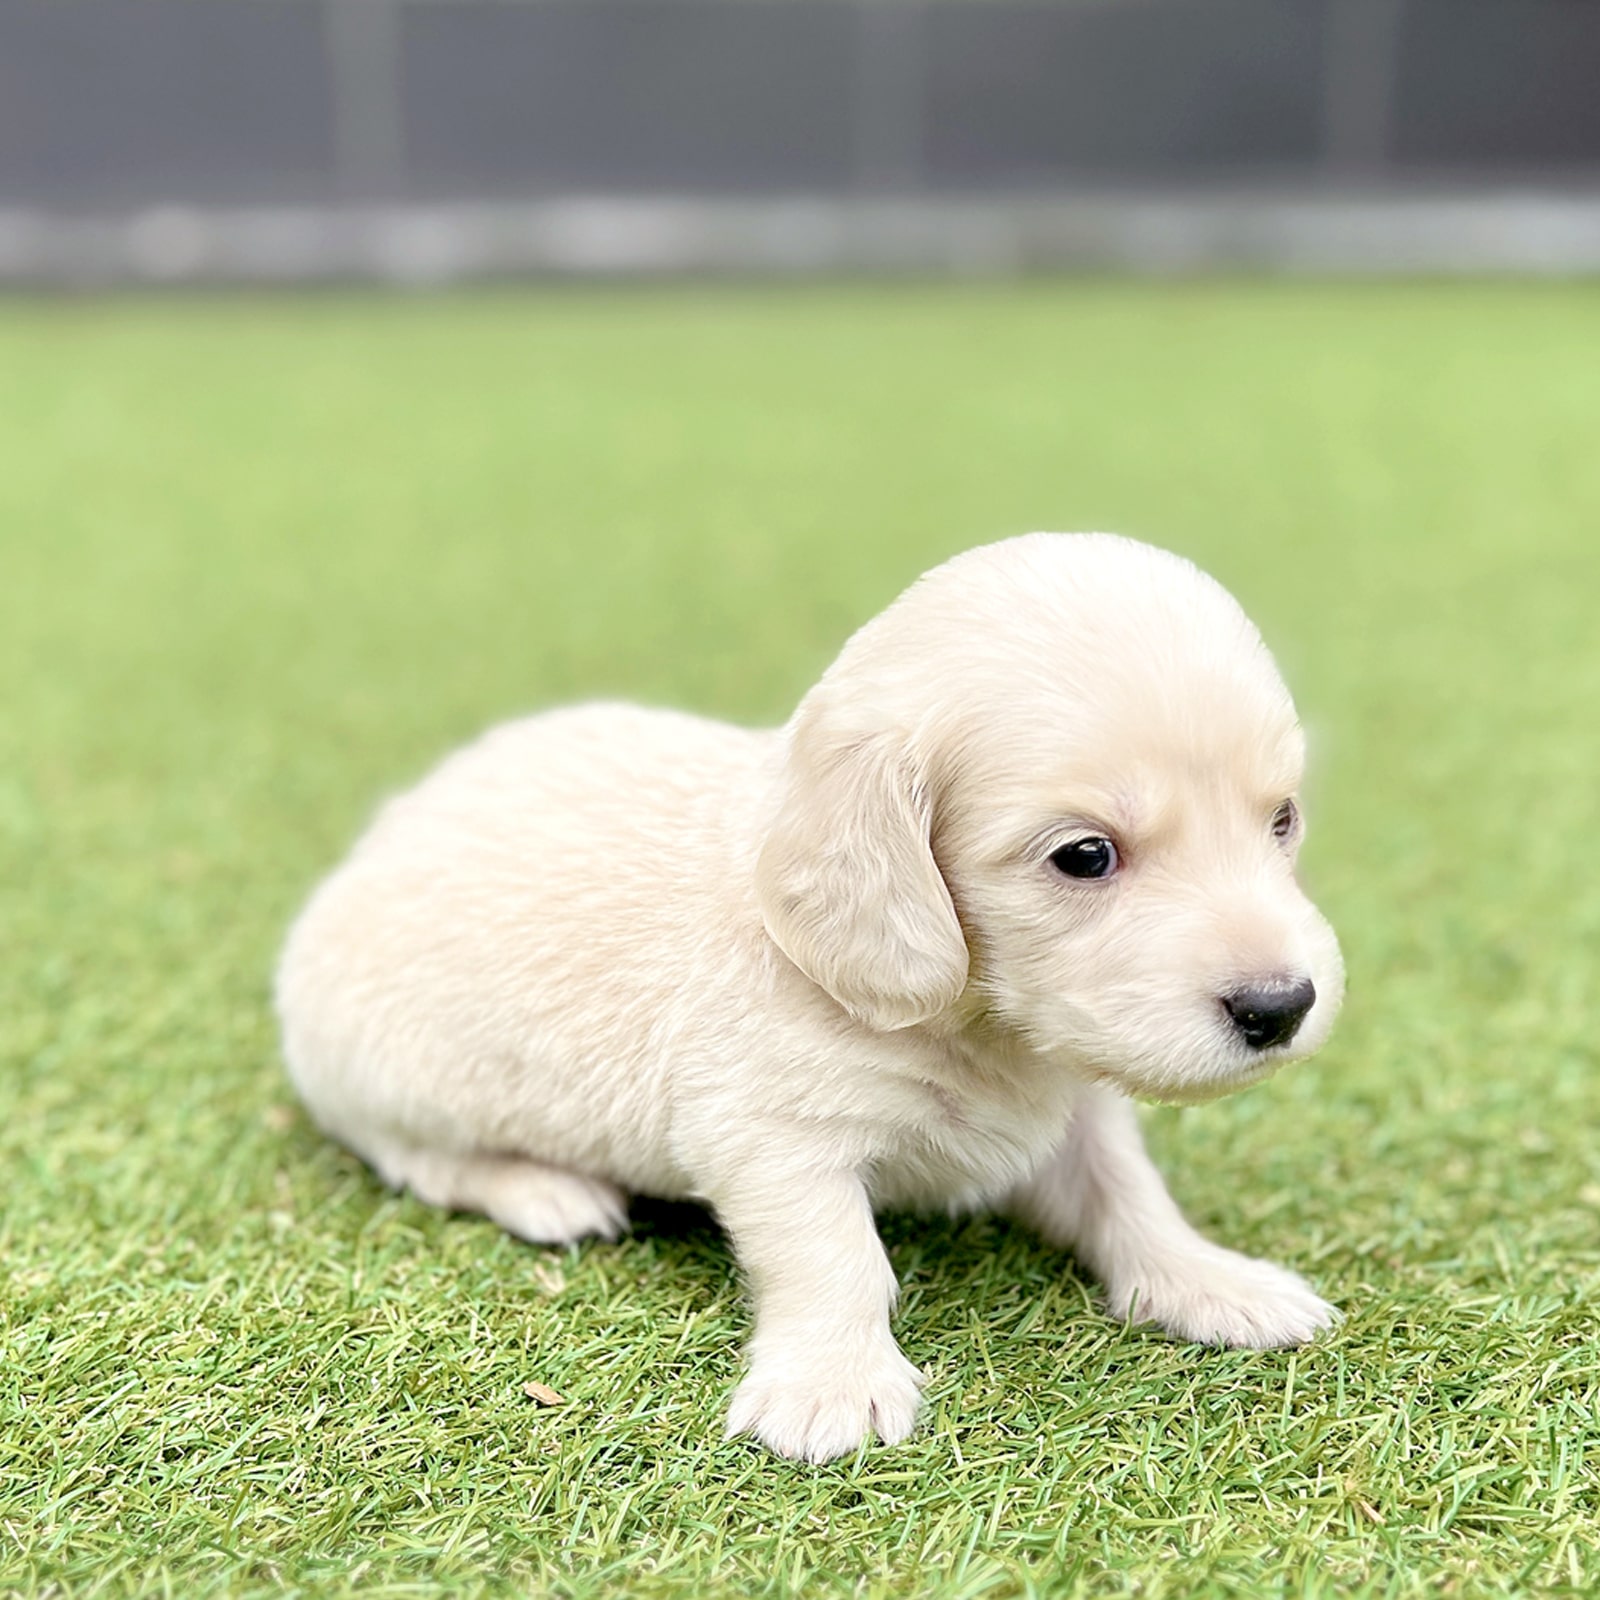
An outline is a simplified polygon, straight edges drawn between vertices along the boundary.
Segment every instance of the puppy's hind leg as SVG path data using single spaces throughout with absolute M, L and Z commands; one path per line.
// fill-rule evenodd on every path
M 1108 1091 L 1094 1090 L 1082 1096 L 1066 1139 L 1035 1176 L 1010 1196 L 1007 1209 L 1055 1244 L 1069 1249 L 1102 1280 L 1113 1316 L 1158 1325 L 1178 1338 L 1214 1345 L 1262 1348 L 1300 1345 L 1339 1316 L 1294 1272 L 1215 1245 L 1196 1231 L 1182 1215 L 1144 1149 L 1132 1103 Z
M 435 1150 L 385 1143 L 365 1151 L 382 1178 L 393 1187 L 408 1189 L 422 1201 L 445 1209 L 482 1213 L 516 1237 L 538 1244 L 565 1244 L 590 1235 L 614 1240 L 627 1226 L 627 1199 L 621 1190 L 607 1182 L 515 1155 Z

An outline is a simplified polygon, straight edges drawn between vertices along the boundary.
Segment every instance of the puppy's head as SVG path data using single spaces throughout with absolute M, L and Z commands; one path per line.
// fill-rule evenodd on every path
M 1227 593 L 1183 559 L 1108 535 L 1033 535 L 970 551 L 929 574 L 853 638 L 791 722 L 787 768 L 756 878 L 767 929 L 789 958 L 858 1019 L 884 1030 L 920 1024 L 998 1028 L 1085 1075 L 1155 1099 L 1199 1100 L 1233 1090 L 1317 1049 L 1327 1036 L 1342 995 L 1343 969 L 1333 932 L 1295 883 L 1304 744 L 1287 691 L 1255 629 Z

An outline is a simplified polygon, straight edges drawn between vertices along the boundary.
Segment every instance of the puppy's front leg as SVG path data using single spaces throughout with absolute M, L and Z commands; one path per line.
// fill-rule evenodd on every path
M 855 1450 L 870 1430 L 888 1444 L 904 1439 L 915 1425 L 922 1376 L 899 1352 L 888 1323 L 898 1288 L 875 1227 L 867 1191 L 856 1173 L 775 1166 L 768 1160 L 746 1171 L 712 1198 L 750 1283 L 755 1305 L 755 1332 L 748 1351 L 749 1370 L 731 1402 L 728 1434 L 752 1433 L 780 1455 L 819 1463 Z
M 1224 1248 L 1205 1239 L 1183 1217 L 1145 1151 L 1132 1103 L 1108 1091 L 1094 1090 L 1084 1094 L 1064 1142 L 1029 1183 L 1013 1193 L 1008 1208 L 1053 1243 L 1070 1249 L 1103 1282 L 1112 1315 L 1158 1325 L 1179 1338 L 1217 1345 L 1265 1348 L 1303 1343 L 1338 1316 L 1293 1272 Z

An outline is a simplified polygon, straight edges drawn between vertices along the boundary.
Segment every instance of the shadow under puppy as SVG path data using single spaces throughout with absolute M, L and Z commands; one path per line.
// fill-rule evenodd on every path
M 316 1120 L 395 1184 L 437 1205 L 482 1212 L 519 1237 L 549 1244 L 622 1229 L 629 1192 L 707 1202 L 726 1227 L 754 1298 L 755 1332 L 728 1422 L 784 1455 L 821 1461 L 855 1449 L 869 1429 L 893 1443 L 914 1427 L 921 1379 L 889 1332 L 897 1286 L 874 1227 L 874 1207 L 1002 1207 L 1077 1255 L 1104 1283 L 1110 1310 L 1206 1343 L 1268 1347 L 1306 1340 L 1334 1314 L 1297 1275 L 1213 1245 L 1188 1226 L 1144 1151 L 1128 1095 L 1196 1102 L 1243 1086 L 1323 1044 L 1341 999 L 1343 970 L 1334 934 L 1295 883 L 1303 741 L 1291 701 L 1258 634 L 1231 596 L 1184 559 L 1116 536 L 1036 534 L 969 551 L 931 572 L 856 634 L 783 731 L 751 731 L 671 712 L 597 703 L 500 726 L 389 804 L 293 926 L 277 979 L 289 1071 Z

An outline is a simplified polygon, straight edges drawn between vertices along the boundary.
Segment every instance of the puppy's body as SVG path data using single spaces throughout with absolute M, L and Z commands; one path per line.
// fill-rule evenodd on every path
M 1008 1205 L 1103 1276 L 1113 1309 L 1210 1342 L 1269 1344 L 1305 1339 L 1332 1315 L 1296 1277 L 1208 1244 L 1187 1227 L 1143 1153 L 1124 1091 L 1200 1099 L 1250 1081 L 1325 1037 L 1342 981 L 1333 937 L 1293 884 L 1291 852 L 1269 830 L 1299 780 L 1300 746 L 1291 706 L 1255 633 L 1226 594 L 1177 558 L 1108 536 L 1035 536 L 972 552 L 930 575 L 855 637 L 786 730 L 765 733 L 615 704 L 563 710 L 496 729 L 389 806 L 296 923 L 280 969 L 279 999 L 290 1071 L 317 1120 L 385 1176 L 433 1203 L 483 1211 L 522 1238 L 553 1242 L 620 1229 L 629 1192 L 707 1201 L 726 1224 L 756 1296 L 757 1332 L 731 1421 L 785 1453 L 821 1459 L 912 1426 L 919 1382 L 887 1331 L 895 1285 L 872 1226 L 872 1207 Z M 1240 985 L 1315 982 L 1317 998 L 1290 1038 L 1263 1048 L 1239 1039 Z M 1115 871 L 1090 884 L 1057 870 L 1084 838 L 1117 842 Z
M 384 809 L 344 866 L 323 885 L 298 923 L 285 958 L 285 1049 L 299 1089 L 321 1125 L 390 1176 L 404 1181 L 408 1153 L 514 1153 L 658 1198 L 714 1201 L 719 1153 L 745 1160 L 752 1120 L 809 1123 L 845 1164 L 866 1169 L 873 1198 L 882 1205 L 936 1205 L 996 1198 L 1033 1168 L 1064 1124 L 1075 1085 L 1066 1076 L 1005 1069 L 956 1033 L 864 1030 L 784 958 L 765 931 L 755 892 L 756 849 L 783 763 L 784 735 L 618 704 L 594 704 L 499 726 Z M 533 1216 L 517 1232 L 542 1235 Z

